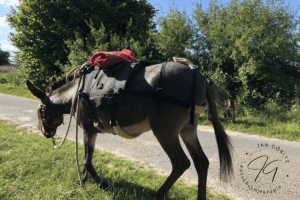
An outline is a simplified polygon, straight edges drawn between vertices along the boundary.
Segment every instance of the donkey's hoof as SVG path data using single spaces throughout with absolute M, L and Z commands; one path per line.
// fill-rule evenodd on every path
M 101 181 L 97 184 L 98 186 L 99 187 L 103 189 L 106 190 L 110 189 L 111 186 L 106 182 L 102 181 Z
M 118 194 L 120 191 L 118 191 L 115 189 L 114 188 L 111 184 L 109 187 L 105 189 L 105 192 L 109 195 L 113 196 L 113 199 L 115 199 L 115 198 Z
M 83 186 L 84 185 L 88 178 L 88 176 L 86 176 L 82 177 Z M 80 184 L 80 179 L 78 179 L 74 182 L 77 184 Z
M 158 196 L 157 194 L 152 194 L 151 197 L 152 195 L 153 199 L 158 200 L 166 200 L 167 198 L 167 194 Z

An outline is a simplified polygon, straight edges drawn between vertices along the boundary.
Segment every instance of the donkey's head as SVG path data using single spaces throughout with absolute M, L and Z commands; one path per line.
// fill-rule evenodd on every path
M 43 135 L 47 138 L 53 138 L 56 132 L 58 126 L 60 126 L 63 122 L 63 114 L 61 111 L 60 106 L 55 104 L 51 101 L 49 97 L 51 93 L 51 92 L 46 94 L 40 89 L 35 86 L 27 80 L 26 84 L 28 88 L 34 96 L 40 99 L 42 104 L 40 104 L 37 111 L 38 117 L 38 129 L 41 130 Z M 50 80 L 50 83 L 56 81 L 54 77 Z
M 219 87 L 215 85 L 214 80 L 210 78 L 207 78 L 207 83 L 208 81 L 210 92 L 211 90 L 214 98 L 214 100 L 218 105 L 222 107 L 224 113 L 224 118 L 227 119 L 228 122 L 235 122 L 235 106 L 236 102 L 230 94 L 226 91 Z

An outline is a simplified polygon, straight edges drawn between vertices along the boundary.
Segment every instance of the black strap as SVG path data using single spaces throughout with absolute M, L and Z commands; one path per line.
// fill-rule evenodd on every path
M 157 92 L 145 91 L 127 90 L 125 90 L 125 95 L 131 95 L 142 96 L 156 99 L 160 98 L 161 101 L 165 101 L 167 102 L 176 104 L 181 106 L 187 109 L 190 107 L 190 103 L 187 103 L 185 102 L 170 96 L 166 95 L 159 96 Z
M 161 103 L 160 103 L 164 97 L 163 95 L 162 86 L 162 80 L 164 76 L 165 78 L 165 73 L 166 63 L 165 61 L 162 65 L 160 73 L 159 84 L 157 90 L 157 99 L 156 108 L 156 112 L 159 113 L 161 105 Z
M 117 102 L 115 102 L 114 97 L 113 95 L 112 98 L 113 103 L 111 104 L 110 105 L 110 111 L 111 119 L 110 123 L 111 127 L 118 125 L 116 123 L 117 104 Z
M 166 63 L 165 61 L 162 65 L 160 75 L 159 84 L 156 92 L 146 91 L 125 90 L 125 95 L 135 95 L 149 97 L 156 98 L 157 101 L 156 110 L 158 114 L 160 110 L 160 102 L 165 101 L 179 105 L 187 109 L 191 107 L 190 116 L 190 124 L 192 125 L 194 124 L 195 104 L 195 96 L 197 83 L 196 78 L 196 69 L 193 69 L 193 83 L 192 83 L 190 99 L 189 103 L 180 100 L 167 95 L 163 95 L 162 90 L 162 80 L 165 75 Z M 111 126 L 116 126 L 116 117 L 117 107 L 116 103 L 112 97 L 112 99 L 110 113 L 112 118 L 111 121 Z M 96 77 L 98 74 L 97 72 Z
M 194 125 L 195 105 L 195 98 L 197 83 L 196 73 L 196 69 L 193 69 L 193 80 L 191 90 L 190 99 L 189 103 L 180 100 L 167 95 L 162 94 L 162 80 L 165 75 L 166 62 L 163 62 L 160 74 L 159 85 L 157 89 L 157 92 L 146 91 L 126 90 L 125 89 L 125 94 L 128 95 L 135 95 L 149 97 L 155 98 L 157 99 L 156 108 L 156 112 L 159 113 L 160 109 L 160 102 L 165 101 L 179 105 L 187 109 L 191 107 L 190 116 L 190 120 L 189 124 Z
M 191 70 L 193 71 L 193 81 L 191 90 L 190 101 L 191 110 L 190 113 L 190 122 L 188 122 L 192 125 L 194 125 L 194 121 L 195 109 L 195 100 L 196 88 L 197 84 L 196 73 L 196 69 Z

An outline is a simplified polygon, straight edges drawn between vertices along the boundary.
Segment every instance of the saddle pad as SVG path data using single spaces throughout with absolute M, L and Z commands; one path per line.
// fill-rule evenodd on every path
M 141 64 L 138 62 L 132 62 L 128 63 L 117 69 L 112 71 L 105 71 L 101 68 L 97 66 L 94 67 L 92 66 L 83 73 L 82 82 L 80 88 L 79 93 L 82 94 L 88 98 L 90 102 L 93 107 L 98 107 L 101 105 L 105 105 L 112 104 L 121 100 L 124 92 L 126 83 L 132 74 L 140 68 Z

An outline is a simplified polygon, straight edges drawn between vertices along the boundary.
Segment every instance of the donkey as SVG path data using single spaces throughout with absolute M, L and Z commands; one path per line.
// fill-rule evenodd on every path
M 234 123 L 235 121 L 235 101 L 231 95 L 227 92 L 223 91 L 222 89 L 215 85 L 213 79 L 207 79 L 208 83 L 210 83 L 209 85 L 210 89 L 214 94 L 215 99 L 214 100 L 222 109 L 223 110 L 224 118 L 227 119 L 228 122 Z M 211 114 L 209 108 L 209 107 L 207 104 L 205 110 L 207 110 L 208 118 L 209 121 L 210 119 Z
M 208 103 L 219 151 L 220 167 L 220 179 L 227 181 L 233 171 L 231 154 L 233 149 L 229 137 L 225 132 L 223 127 L 218 117 L 214 94 L 210 89 L 210 83 L 207 82 L 205 77 L 197 71 L 196 78 L 195 110 L 193 126 L 189 122 L 189 118 L 190 110 L 171 102 L 165 101 L 160 102 L 160 112 L 156 112 L 157 100 L 148 96 L 128 95 L 118 105 L 118 111 L 116 114 L 116 119 L 119 125 L 125 133 L 133 138 L 137 137 L 143 133 L 152 130 L 154 135 L 170 159 L 172 166 L 172 171 L 170 175 L 154 196 L 158 200 L 166 198 L 168 192 L 172 186 L 183 173 L 190 167 L 191 163 L 182 149 L 179 139 L 179 135 L 185 144 L 193 160 L 198 176 L 198 200 L 202 200 L 206 199 L 206 189 L 209 161 L 204 152 L 199 142 L 197 134 L 197 127 L 199 115 L 204 112 L 205 107 L 205 103 Z M 48 138 L 52 138 L 55 134 L 56 128 L 63 123 L 63 114 L 70 114 L 71 106 L 77 86 L 79 78 L 75 78 L 74 82 L 52 84 L 52 89 L 48 95 L 32 84 L 27 79 L 26 83 L 28 88 L 34 96 L 40 99 L 45 108 L 38 108 L 39 120 L 44 121 L 42 133 Z M 111 133 L 117 134 L 105 124 L 110 120 L 109 110 L 108 106 L 100 106 L 96 108 L 89 107 L 80 101 L 78 101 L 78 109 L 76 110 L 79 123 L 83 130 L 84 150 L 84 165 L 82 182 L 86 182 L 88 177 L 86 172 L 89 172 L 100 188 L 107 189 L 110 187 L 108 183 L 104 182 L 97 174 L 92 163 L 92 159 L 94 150 L 97 133 L 101 133 L 89 119 L 91 108 L 95 114 L 99 127 L 103 130 L 111 130 Z M 188 98 L 187 92 L 192 86 L 193 71 L 187 66 L 177 62 L 168 62 L 166 66 L 166 77 L 164 77 L 164 90 L 173 92 L 184 98 Z M 157 89 L 160 79 L 160 71 L 163 64 L 157 64 L 144 67 L 135 73 L 127 83 L 127 88 L 131 90 L 142 90 Z

